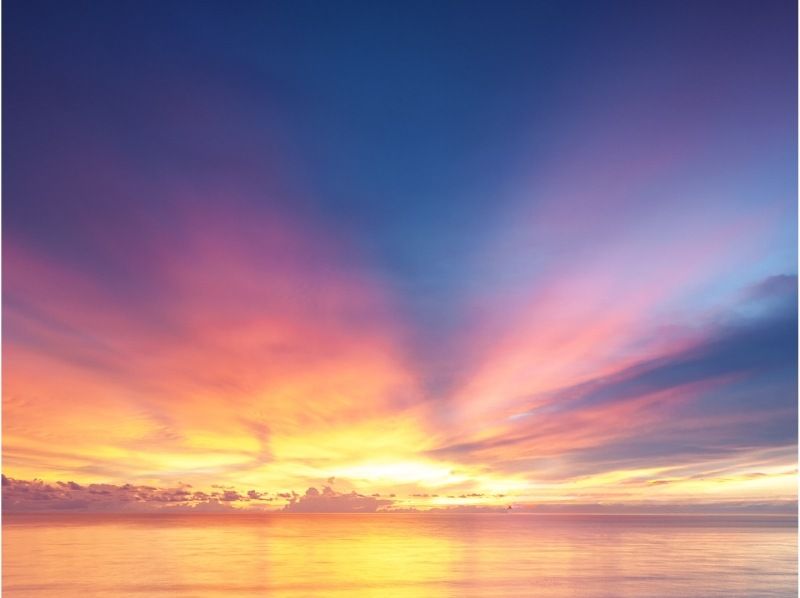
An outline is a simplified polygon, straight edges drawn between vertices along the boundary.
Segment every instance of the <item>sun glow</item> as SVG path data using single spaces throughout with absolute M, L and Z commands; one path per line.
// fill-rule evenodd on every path
M 139 131 L 90 109 L 107 86 L 47 115 L 47 108 L 81 90 L 31 86 L 36 99 L 13 104 L 37 109 L 14 130 L 31 163 L 9 171 L 14 192 L 3 250 L 3 491 L 25 509 L 83 504 L 90 508 L 238 508 L 351 511 L 551 504 L 643 504 L 654 501 L 779 504 L 796 499 L 797 266 L 781 243 L 794 237 L 796 178 L 778 159 L 787 141 L 779 138 L 760 164 L 748 162 L 753 138 L 789 129 L 773 103 L 740 114 L 777 119 L 764 129 L 732 112 L 710 120 L 704 109 L 684 122 L 666 97 L 715 97 L 698 82 L 664 96 L 652 84 L 685 81 L 683 72 L 628 86 L 644 94 L 629 111 L 625 94 L 580 106 L 584 86 L 551 122 L 570 122 L 566 136 L 531 159 L 519 154 L 527 134 L 515 127 L 513 147 L 492 149 L 489 179 L 452 152 L 446 134 L 410 153 L 406 140 L 433 129 L 440 106 L 422 111 L 424 127 L 374 127 L 388 97 L 381 93 L 375 108 L 336 121 L 370 128 L 350 139 L 303 113 L 316 99 L 367 91 L 326 67 L 306 83 L 342 82 L 341 95 L 307 93 L 290 81 L 277 87 L 301 97 L 275 101 L 302 112 L 273 116 L 262 102 L 232 103 L 182 81 L 147 104 Z M 462 140 L 487 139 L 473 127 L 507 120 L 465 115 Z M 296 154 L 270 122 L 300 127 Z M 730 147 L 736 132 L 713 130 L 724 123 L 741 123 L 745 151 Z M 454 173 L 476 174 L 475 197 L 466 198 Z M 326 165 L 310 177 L 302 145 L 313 138 L 310 154 Z M 359 167 L 325 188 L 332 165 Z M 60 63 L 51 83 L 88 80 L 62 73 Z M 731 101 L 764 91 L 748 82 Z M 41 80 L 27 73 L 12 89 L 24 89 Z M 165 79 L 139 82 L 142 90 L 160 89 Z M 50 127 L 67 116 L 76 120 L 64 131 Z M 303 66 L 264 72 L 282 74 L 307 72 Z M 742 75 L 738 66 L 713 85 Z M 393 142 L 375 146 L 377 132 Z M 420 185 L 420 195 L 396 183 Z M 778 86 L 795 103 L 790 85 Z M 730 173 L 746 173 L 731 185 Z
M 420 461 L 390 462 L 377 460 L 368 462 L 335 468 L 330 471 L 333 476 L 340 477 L 363 483 L 392 484 L 416 484 L 422 487 L 436 488 L 443 486 L 458 484 L 469 479 L 466 475 L 458 473 L 454 467 L 437 463 Z

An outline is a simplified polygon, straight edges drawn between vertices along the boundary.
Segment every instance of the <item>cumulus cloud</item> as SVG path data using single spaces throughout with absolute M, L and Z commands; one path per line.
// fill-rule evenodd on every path
M 283 510 L 288 512 L 353 513 L 376 512 L 392 505 L 396 501 L 352 492 L 346 493 L 334 491 L 330 486 L 324 486 L 321 491 L 312 486 L 303 495 L 293 492 L 269 493 L 252 489 L 244 492 L 214 484 L 210 492 L 193 489 L 188 483 L 165 488 L 146 485 L 82 484 L 71 481 L 46 482 L 41 480 L 18 480 L 2 475 L 3 511 L 8 512 L 42 512 L 61 511 L 116 512 L 165 511 L 174 512 L 237 512 L 259 510 Z
M 18 480 L 2 475 L 3 511 L 8 512 L 53 511 L 121 512 L 161 510 L 190 511 L 201 512 L 227 510 L 233 510 L 233 503 L 239 503 L 244 508 L 257 501 L 259 507 L 276 499 L 267 493 L 250 490 L 246 495 L 230 489 L 215 489 L 210 492 L 195 490 L 189 485 L 185 484 L 164 488 L 145 485 L 86 484 L 82 485 L 72 481 L 45 482 L 41 480 Z
M 383 499 L 372 496 L 366 496 L 355 492 L 341 493 L 334 490 L 329 486 L 324 486 L 321 492 L 316 487 L 310 487 L 303 496 L 293 496 L 288 504 L 284 507 L 284 511 L 291 512 L 336 513 L 368 513 L 380 511 L 393 504 L 393 500 Z

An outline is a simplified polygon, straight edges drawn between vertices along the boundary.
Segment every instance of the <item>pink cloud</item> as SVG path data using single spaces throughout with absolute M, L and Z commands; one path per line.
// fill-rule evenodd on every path
M 355 492 L 345 493 L 337 492 L 328 486 L 324 486 L 321 492 L 314 487 L 310 487 L 304 495 L 293 497 L 283 509 L 288 512 L 324 513 L 356 513 L 375 512 L 383 510 L 393 504 L 393 500 L 379 498 L 372 496 L 366 496 Z

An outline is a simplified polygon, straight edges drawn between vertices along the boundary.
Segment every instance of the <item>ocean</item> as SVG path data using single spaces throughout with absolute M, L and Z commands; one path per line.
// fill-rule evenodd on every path
M 181 597 L 258 596 L 291 597 L 532 597 L 549 598 L 748 597 L 788 597 L 797 595 L 797 522 L 795 518 L 756 516 L 539 515 L 511 514 L 318 514 L 201 515 L 5 514 L 3 521 L 3 595 L 10 597 Z

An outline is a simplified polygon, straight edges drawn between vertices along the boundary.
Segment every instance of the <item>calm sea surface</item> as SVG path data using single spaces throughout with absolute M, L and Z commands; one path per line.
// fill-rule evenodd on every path
M 334 515 L 278 514 L 274 515 L 135 515 L 5 515 L 3 522 L 3 588 L 5 596 L 211 597 L 224 596 L 349 597 L 490 597 L 494 596 L 571 597 L 788 597 L 797 595 L 796 520 L 759 517 L 703 517 L 499 515 L 390 515 L 384 514 Z

